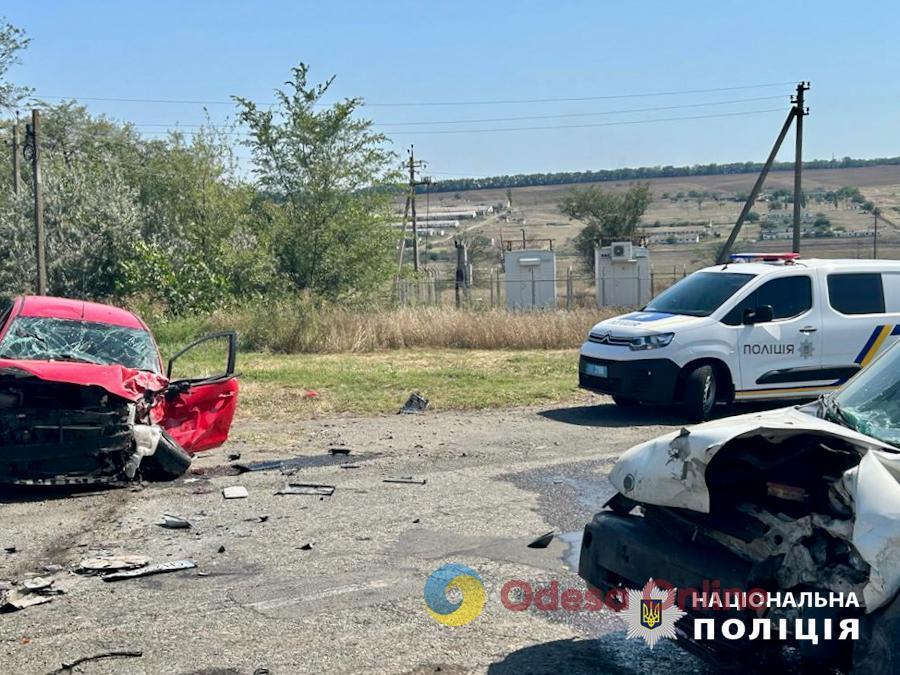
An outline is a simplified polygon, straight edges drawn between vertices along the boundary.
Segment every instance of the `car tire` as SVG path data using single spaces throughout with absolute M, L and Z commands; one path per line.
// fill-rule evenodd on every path
M 163 431 L 161 437 L 154 454 L 143 458 L 140 466 L 142 478 L 153 481 L 168 481 L 177 479 L 185 473 L 191 464 L 191 458 L 172 437 Z
M 717 392 L 717 380 L 715 370 L 712 366 L 704 365 L 695 368 L 687 373 L 684 382 L 682 406 L 686 415 L 691 422 L 703 422 L 709 420 L 715 407 Z
M 613 400 L 616 405 L 620 407 L 634 407 L 638 406 L 640 402 L 635 399 L 619 396 L 612 396 Z

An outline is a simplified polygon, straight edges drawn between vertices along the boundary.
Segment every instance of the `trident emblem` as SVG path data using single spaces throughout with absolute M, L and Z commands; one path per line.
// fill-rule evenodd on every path
M 656 599 L 641 599 L 641 615 L 640 624 L 649 629 L 652 629 L 660 623 L 662 618 L 662 600 Z

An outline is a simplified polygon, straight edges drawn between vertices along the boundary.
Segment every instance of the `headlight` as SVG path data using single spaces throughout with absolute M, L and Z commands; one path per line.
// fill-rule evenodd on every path
M 629 342 L 629 348 L 633 351 L 637 351 L 655 349 L 664 347 L 670 344 L 674 336 L 674 333 L 667 333 L 663 334 L 659 334 L 632 338 Z

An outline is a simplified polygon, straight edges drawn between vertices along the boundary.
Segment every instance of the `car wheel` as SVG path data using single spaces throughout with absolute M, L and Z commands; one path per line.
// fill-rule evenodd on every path
M 706 365 L 697 367 L 688 373 L 685 379 L 683 400 L 682 405 L 686 415 L 693 422 L 702 422 L 710 419 L 716 402 L 717 388 L 717 382 L 714 367 Z
M 163 431 L 161 437 L 154 454 L 143 458 L 140 468 L 142 476 L 147 480 L 160 481 L 165 481 L 177 479 L 185 473 L 191 464 L 191 458 L 172 437 Z
M 639 405 L 639 401 L 635 399 L 619 396 L 612 396 L 613 400 L 616 405 L 620 407 L 634 407 Z

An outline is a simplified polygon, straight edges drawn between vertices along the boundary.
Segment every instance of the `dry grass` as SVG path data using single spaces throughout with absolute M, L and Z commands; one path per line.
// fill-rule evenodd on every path
M 367 311 L 333 307 L 315 308 L 301 301 L 284 301 L 218 313 L 203 319 L 189 319 L 155 322 L 153 328 L 164 347 L 173 347 L 200 333 L 216 330 L 233 329 L 239 333 L 242 350 L 284 353 L 359 353 L 412 348 L 441 349 L 485 349 L 489 350 L 566 349 L 580 346 L 593 323 L 621 312 L 613 309 L 576 309 L 571 311 L 511 312 L 504 310 L 458 310 L 446 307 L 421 307 L 389 308 Z

